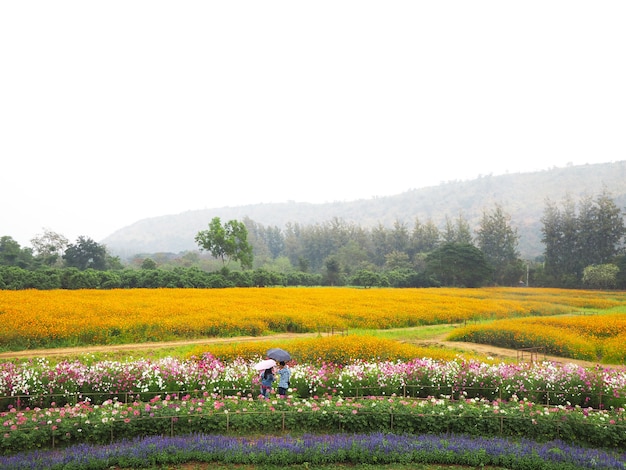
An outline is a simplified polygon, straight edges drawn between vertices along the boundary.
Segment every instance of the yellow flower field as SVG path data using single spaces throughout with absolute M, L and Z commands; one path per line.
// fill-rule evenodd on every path
M 540 347 L 550 354 L 590 361 L 599 361 L 616 364 L 624 363 L 626 359 L 626 313 L 616 313 L 614 314 L 596 314 L 572 315 L 553 317 L 534 317 L 500 320 L 485 324 L 468 326 L 452 332 L 448 339 L 490 344 L 508 348 L 518 349 L 532 347 Z
M 607 309 L 625 304 L 626 293 L 523 288 L 451 289 L 365 289 L 343 288 L 236 288 L 232 289 L 165 289 L 21 291 L 0 291 L 0 349 L 6 350 L 98 344 L 111 344 L 207 337 L 259 336 L 273 332 L 310 332 L 359 328 L 398 328 L 432 324 L 458 323 L 470 320 L 497 319 L 571 313 L 586 308 Z
M 280 347 L 290 351 L 295 358 L 301 363 L 315 363 L 332 362 L 338 364 L 344 364 L 357 360 L 401 360 L 406 361 L 419 357 L 428 357 L 438 360 L 453 360 L 460 355 L 452 351 L 440 348 L 427 348 L 366 335 L 335 335 L 321 337 L 285 340 L 280 342 Z M 234 342 L 230 344 L 214 344 L 197 346 L 186 356 L 190 357 L 200 357 L 207 353 L 226 361 L 241 358 L 252 360 L 261 358 L 268 349 L 278 346 L 276 341 L 261 341 L 250 342 Z M 466 359 L 477 358 L 487 361 L 484 357 L 465 353 L 461 355 Z

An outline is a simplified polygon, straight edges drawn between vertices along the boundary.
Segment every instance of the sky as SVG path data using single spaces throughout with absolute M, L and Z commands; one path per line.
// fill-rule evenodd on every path
M 24 246 L 48 229 L 75 241 L 79 235 L 98 241 L 141 219 L 201 209 L 288 201 L 321 203 L 382 197 L 456 180 L 626 160 L 626 4 L 623 0 L 591 1 L 366 1 L 117 1 L 47 1 L 0 1 L 0 236 L 10 236 Z

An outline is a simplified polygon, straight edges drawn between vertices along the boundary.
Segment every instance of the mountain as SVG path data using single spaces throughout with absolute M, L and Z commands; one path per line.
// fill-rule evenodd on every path
M 519 248 L 523 258 L 533 258 L 544 252 L 541 240 L 541 220 L 547 199 L 561 206 L 567 194 L 578 204 L 581 197 L 586 195 L 594 198 L 606 189 L 620 208 L 626 208 L 626 161 L 554 168 L 543 171 L 480 177 L 472 180 L 447 182 L 436 186 L 412 190 L 391 196 L 343 202 L 316 204 L 293 202 L 249 205 L 198 210 L 140 220 L 131 225 L 118 230 L 101 241 L 112 254 L 125 258 L 138 254 L 166 252 L 175 253 L 199 249 L 194 238 L 198 231 L 205 230 L 213 217 L 219 217 L 223 222 L 234 219 L 241 220 L 246 217 L 263 226 L 283 228 L 288 222 L 307 225 L 327 222 L 335 218 L 367 228 L 379 225 L 390 227 L 397 221 L 404 222 L 411 230 L 417 217 L 423 224 L 430 219 L 441 228 L 445 227 L 446 217 L 454 222 L 462 215 L 473 229 L 477 228 L 484 211 L 491 211 L 497 203 L 511 216 L 511 225 L 517 229 L 520 236 Z

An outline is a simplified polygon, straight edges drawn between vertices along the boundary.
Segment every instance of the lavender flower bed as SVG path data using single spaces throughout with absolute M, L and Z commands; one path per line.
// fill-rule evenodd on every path
M 399 397 L 364 397 L 359 399 L 328 396 L 308 399 L 294 398 L 266 400 L 251 396 L 220 397 L 208 394 L 202 397 L 182 396 L 156 397 L 149 402 L 136 401 L 128 403 L 112 400 L 96 405 L 86 402 L 60 407 L 26 410 L 13 409 L 1 413 L 0 454 L 8 454 L 36 448 L 63 447 L 80 443 L 103 444 L 139 436 L 156 435 L 183 435 L 202 433 L 234 435 L 279 434 L 287 432 L 337 433 L 388 432 L 419 435 L 448 433 L 482 436 L 525 438 L 541 441 L 557 439 L 598 448 L 626 448 L 626 412 L 623 408 L 610 410 L 595 410 L 588 408 L 559 406 L 549 407 L 526 401 L 494 401 L 472 398 L 456 400 L 430 398 L 425 400 Z
M 549 362 L 526 364 L 491 364 L 475 361 L 439 361 L 424 358 L 406 362 L 355 362 L 346 366 L 301 364 L 292 367 L 292 394 L 305 398 L 330 394 L 345 397 L 375 395 L 389 396 L 396 395 L 426 398 L 430 396 L 471 397 L 508 400 L 513 398 L 524 399 L 539 403 L 599 408 L 622 407 L 626 405 L 626 370 L 617 368 L 585 368 L 572 364 L 560 365 Z M 89 399 L 93 403 L 101 403 L 111 398 L 148 400 L 159 394 L 208 392 L 229 395 L 258 392 L 258 374 L 249 362 L 242 360 L 225 363 L 209 355 L 197 359 L 183 360 L 168 358 L 156 361 L 142 360 L 125 362 L 103 361 L 90 364 L 79 361 L 67 362 L 51 365 L 44 359 L 19 364 L 9 363 L 0 364 L 0 409 L 49 406 L 52 402 L 61 405 Z
M 513 441 L 500 438 L 485 438 L 456 435 L 405 435 L 372 433 L 367 434 L 311 435 L 258 438 L 254 439 L 198 434 L 176 437 L 150 437 L 128 440 L 110 445 L 98 446 L 85 444 L 71 446 L 59 451 L 38 451 L 0 457 L 0 469 L 31 470 L 78 468 L 85 470 L 135 466 L 177 464 L 190 461 L 207 462 L 224 462 L 236 464 L 270 464 L 274 465 L 352 463 L 422 463 L 468 465 L 477 466 L 492 465 L 510 468 L 527 468 L 551 470 L 580 469 L 626 469 L 626 454 L 586 448 L 557 441 L 538 443 L 522 439 Z

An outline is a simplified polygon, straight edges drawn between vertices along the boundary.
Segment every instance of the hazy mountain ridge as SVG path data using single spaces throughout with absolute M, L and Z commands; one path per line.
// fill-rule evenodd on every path
M 572 166 L 535 172 L 480 177 L 472 180 L 446 182 L 436 186 L 410 190 L 396 195 L 351 201 L 320 204 L 293 202 L 259 204 L 198 210 L 140 220 L 115 232 L 101 241 L 114 254 L 125 258 L 139 253 L 178 252 L 199 249 L 194 238 L 198 231 L 205 230 L 213 217 L 219 217 L 224 221 L 248 217 L 260 225 L 284 228 L 287 223 L 306 225 L 324 223 L 336 218 L 368 228 L 381 224 L 391 228 L 396 220 L 406 223 L 411 230 L 417 217 L 423 223 L 430 219 L 441 228 L 445 227 L 446 216 L 454 222 L 461 214 L 469 222 L 472 229 L 476 228 L 484 211 L 491 211 L 497 202 L 511 217 L 511 225 L 517 228 L 520 236 L 520 250 L 523 257 L 532 258 L 544 252 L 541 242 L 541 218 L 548 199 L 560 205 L 568 193 L 577 204 L 582 195 L 597 196 L 605 187 L 621 209 L 626 208 L 626 161 L 599 164 Z

